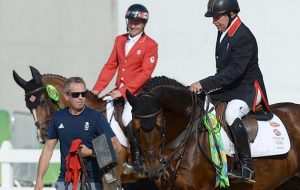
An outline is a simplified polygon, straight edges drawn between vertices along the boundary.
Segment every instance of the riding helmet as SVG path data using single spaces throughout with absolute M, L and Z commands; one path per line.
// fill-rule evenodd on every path
M 130 6 L 127 11 L 125 15 L 125 18 L 131 20 L 135 20 L 142 21 L 146 23 L 148 21 L 149 13 L 146 7 L 140 4 L 134 4 Z
M 207 12 L 205 13 L 205 17 L 212 17 L 220 15 L 231 11 L 237 13 L 240 11 L 239 5 L 237 1 L 238 0 L 209 0 L 207 7 Z

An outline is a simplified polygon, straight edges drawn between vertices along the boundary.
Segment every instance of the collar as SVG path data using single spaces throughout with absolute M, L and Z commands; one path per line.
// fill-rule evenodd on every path
M 135 36 L 136 37 L 131 37 L 129 33 L 128 35 L 128 41 L 135 42 L 136 41 L 142 36 L 143 32 L 141 32 L 141 33 Z
M 85 110 L 86 106 L 84 104 L 84 108 L 83 106 L 82 110 L 79 111 L 73 110 L 69 107 L 69 109 L 68 109 L 70 114 L 74 116 L 79 115 Z
M 237 16 L 233 21 L 229 27 L 226 32 L 227 32 L 228 37 L 232 37 L 235 33 L 241 24 L 241 19 Z

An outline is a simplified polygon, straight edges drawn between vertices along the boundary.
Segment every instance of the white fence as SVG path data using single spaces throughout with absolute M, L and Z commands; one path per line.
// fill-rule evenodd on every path
M 35 188 L 31 187 L 14 187 L 13 164 L 14 163 L 38 163 L 41 152 L 41 149 L 13 149 L 12 145 L 10 141 L 4 141 L 2 144 L 0 151 L 0 160 L 2 177 L 1 182 L 0 190 L 32 190 Z M 60 154 L 59 150 L 54 150 L 52 157 L 50 161 L 52 163 L 60 163 Z M 45 186 L 44 190 L 54 190 L 54 188 L 46 188 Z

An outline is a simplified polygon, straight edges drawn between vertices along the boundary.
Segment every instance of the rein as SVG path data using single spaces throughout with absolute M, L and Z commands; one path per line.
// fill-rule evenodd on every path
M 85 189 L 84 187 L 86 183 L 86 180 L 88 185 L 88 190 L 92 190 L 90 179 L 88 175 L 87 171 L 85 167 L 85 164 L 83 156 L 79 148 L 78 152 L 78 156 L 80 161 L 81 169 L 81 188 L 79 189 L 83 190 Z
M 220 149 L 218 143 L 216 143 L 215 144 L 219 160 L 220 160 L 220 164 L 219 166 L 214 163 L 211 157 L 204 149 L 201 144 L 200 139 L 201 138 L 197 138 L 198 140 L 198 146 L 200 150 L 205 157 L 210 163 L 210 164 L 214 166 L 214 167 L 219 169 L 223 167 L 223 161 L 222 161 Z M 208 122 L 210 130 L 211 132 L 212 130 L 212 135 L 215 143 L 216 142 L 217 142 L 216 137 L 215 131 L 214 130 L 210 118 L 209 120 L 208 112 L 212 111 L 210 110 L 209 109 L 209 105 L 211 101 L 209 93 L 202 90 L 205 94 L 207 98 L 207 101 L 205 109 L 203 110 L 204 114 L 205 117 L 208 118 Z M 200 129 L 199 127 L 199 130 L 200 134 L 204 134 L 202 133 L 206 131 L 205 127 L 203 130 L 203 126 L 202 124 Z

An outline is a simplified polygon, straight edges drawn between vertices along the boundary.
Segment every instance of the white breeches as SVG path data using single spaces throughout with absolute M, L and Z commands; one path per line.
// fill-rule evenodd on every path
M 228 125 L 231 126 L 235 120 L 235 119 L 239 118 L 240 119 L 251 111 L 251 108 L 245 103 L 247 102 L 238 99 L 234 99 L 230 101 L 229 100 L 227 107 L 225 111 L 225 119 Z M 257 106 L 261 101 L 261 94 L 262 93 L 258 92 L 256 104 Z M 206 108 L 207 100 L 206 98 L 204 108 Z M 213 106 L 210 102 L 209 108 L 213 107 Z M 213 114 L 216 114 L 214 109 Z
M 110 97 L 105 97 L 105 99 L 107 102 L 107 107 L 106 105 L 107 113 L 107 119 L 113 131 L 122 145 L 126 147 L 128 146 L 128 142 L 126 137 L 123 132 L 117 121 L 116 121 L 114 116 L 112 116 L 114 109 L 114 104 L 111 97 L 109 96 Z M 132 119 L 131 109 L 132 109 L 131 105 L 129 104 L 127 100 L 125 100 L 125 103 L 123 112 L 122 116 L 122 120 L 125 126 L 126 127 Z
M 251 111 L 251 108 L 243 101 L 238 99 L 234 99 L 230 101 L 229 100 L 227 107 L 225 111 L 225 119 L 228 125 L 231 126 L 235 120 L 235 119 L 239 118 L 240 119 Z
M 229 100 L 225 113 L 225 118 L 228 125 L 231 126 L 235 120 L 235 119 L 239 118 L 240 119 L 251 111 L 251 108 L 243 101 L 238 99 L 234 99 L 230 101 Z M 261 102 L 261 94 L 259 90 L 258 92 L 257 98 L 256 102 L 256 106 L 257 105 Z

